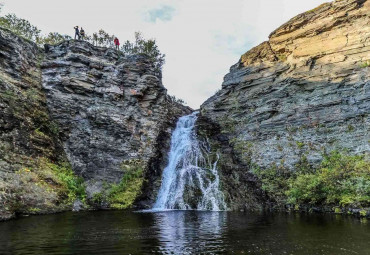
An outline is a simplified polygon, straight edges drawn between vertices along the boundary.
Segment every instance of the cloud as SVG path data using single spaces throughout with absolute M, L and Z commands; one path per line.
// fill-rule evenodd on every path
M 174 8 L 171 6 L 165 5 L 161 6 L 161 7 L 149 10 L 145 13 L 145 20 L 148 22 L 156 23 L 158 19 L 164 22 L 171 21 L 175 12 L 175 8 Z

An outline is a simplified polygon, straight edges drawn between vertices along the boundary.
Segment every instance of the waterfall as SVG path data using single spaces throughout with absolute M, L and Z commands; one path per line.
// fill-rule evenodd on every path
M 219 190 L 220 182 L 217 168 L 218 154 L 213 163 L 209 154 L 209 146 L 206 144 L 202 144 L 198 141 L 194 126 L 197 119 L 198 111 L 190 115 L 182 117 L 178 120 L 176 128 L 172 134 L 168 165 L 164 169 L 162 177 L 162 183 L 153 210 L 166 210 L 170 209 L 191 210 L 209 210 L 218 211 L 227 209 L 222 192 Z

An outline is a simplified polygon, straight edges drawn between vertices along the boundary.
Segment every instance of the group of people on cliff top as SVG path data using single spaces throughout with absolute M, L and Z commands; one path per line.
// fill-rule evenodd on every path
M 79 26 L 75 26 L 74 28 L 75 30 L 75 34 L 74 39 L 80 40 L 84 40 L 85 34 L 85 32 L 83 28 L 79 29 Z M 118 38 L 116 37 L 115 36 L 114 43 L 116 50 L 119 50 L 120 43 Z

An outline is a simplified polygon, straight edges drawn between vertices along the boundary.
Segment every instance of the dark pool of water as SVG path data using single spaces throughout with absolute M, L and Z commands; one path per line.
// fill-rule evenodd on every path
M 153 254 L 308 254 L 312 255 L 321 254 L 335 255 L 346 254 L 370 254 L 370 222 L 353 218 L 333 215 L 272 214 L 180 211 L 149 213 L 139 213 L 123 211 L 99 211 L 101 212 L 67 213 L 52 215 L 27 217 L 0 223 L 0 254 Z

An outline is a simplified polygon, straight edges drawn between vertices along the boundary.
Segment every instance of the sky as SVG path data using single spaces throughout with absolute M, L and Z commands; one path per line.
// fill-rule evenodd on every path
M 121 42 L 134 39 L 134 31 L 141 31 L 146 39 L 155 38 L 162 53 L 166 54 L 166 63 L 163 68 L 163 84 L 168 89 L 168 93 L 182 99 L 195 110 L 207 99 L 220 89 L 223 81 L 223 77 L 228 73 L 230 67 L 238 61 L 241 55 L 253 47 L 267 40 L 270 33 L 291 18 L 303 12 L 314 8 L 329 0 L 309 0 L 305 1 L 287 0 L 139 0 L 0 0 L 4 6 L 1 14 L 14 13 L 19 17 L 29 20 L 34 25 L 41 29 L 43 33 L 56 32 L 73 36 L 74 32 L 73 27 L 77 25 L 82 26 L 87 33 L 91 34 L 102 28 L 109 33 L 117 36 Z

